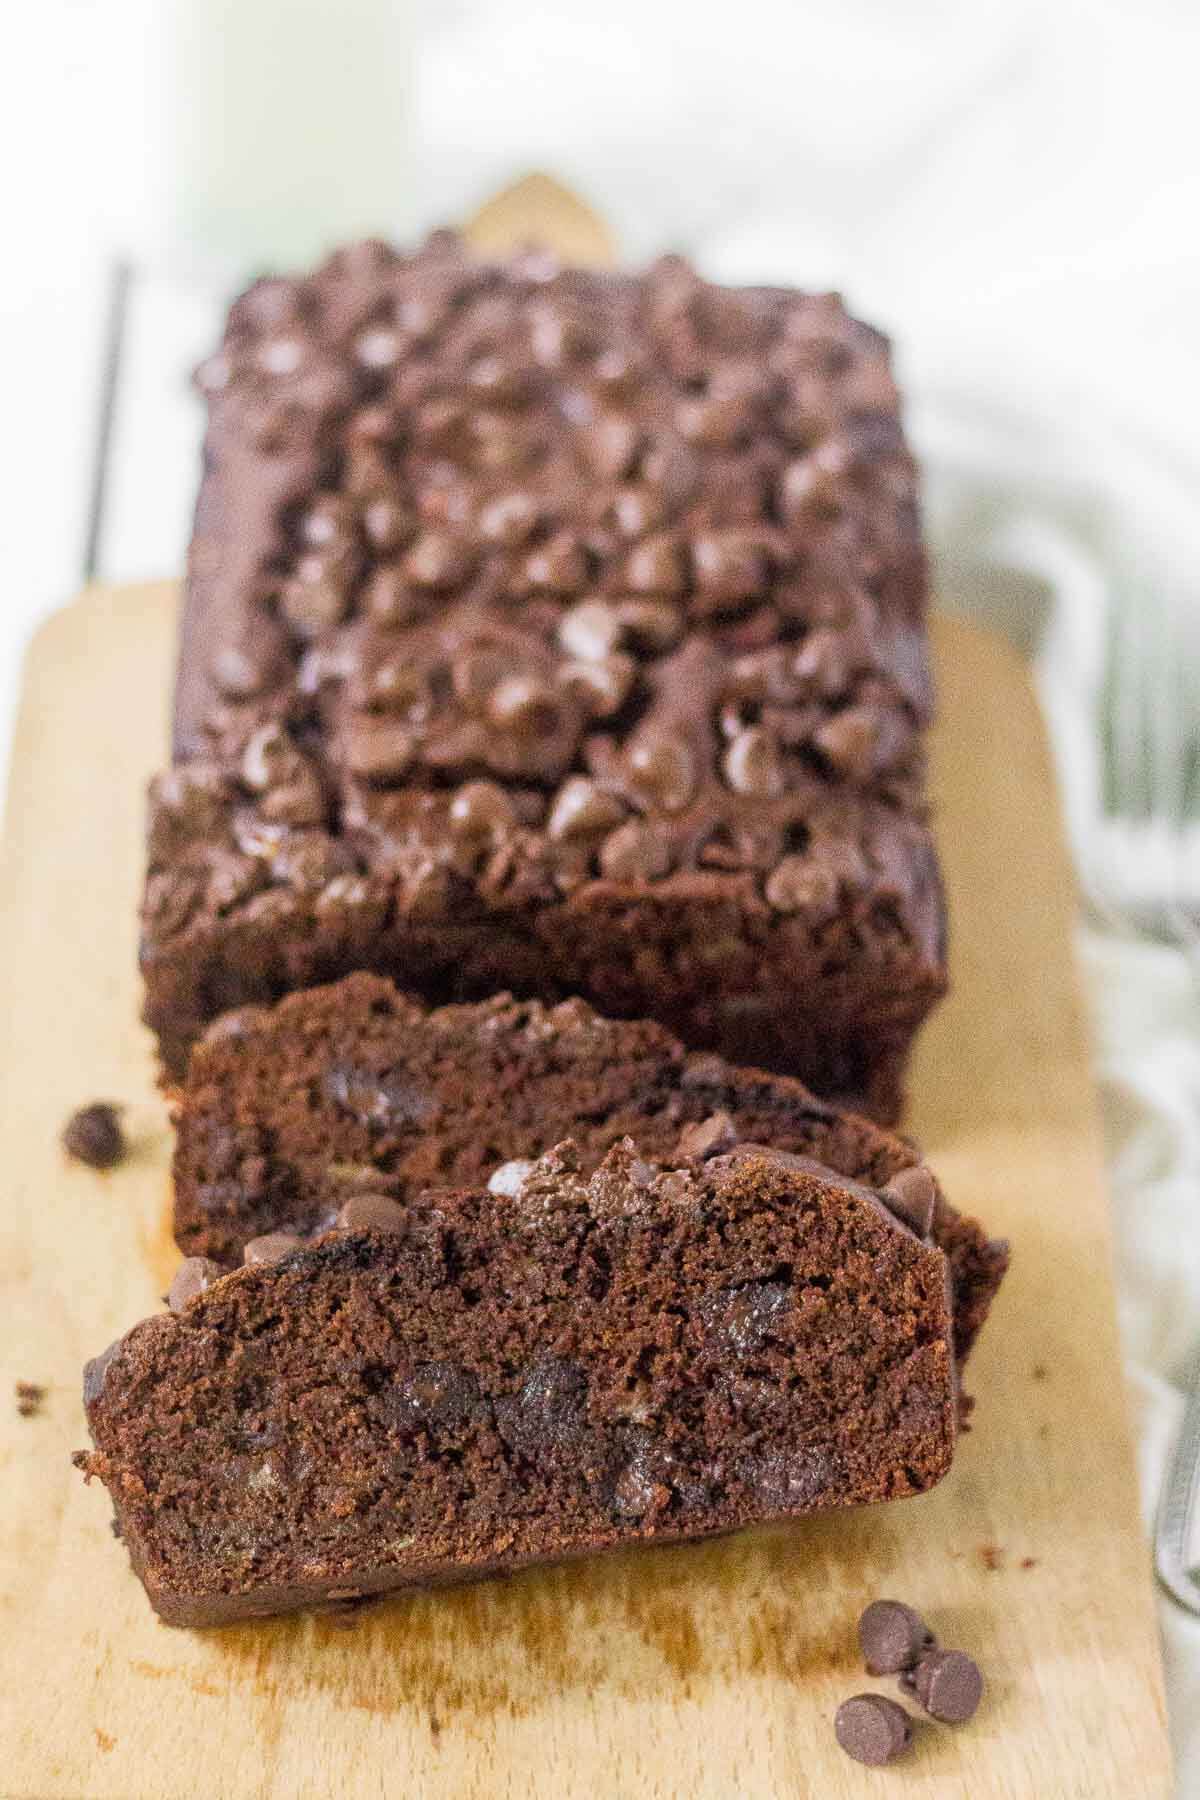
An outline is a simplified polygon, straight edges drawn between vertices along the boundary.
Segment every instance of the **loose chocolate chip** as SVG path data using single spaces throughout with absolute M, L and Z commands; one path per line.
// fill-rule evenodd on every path
M 487 503 L 480 511 L 478 521 L 479 530 L 484 539 L 510 549 L 517 548 L 528 540 L 538 525 L 540 513 L 538 504 L 530 493 L 517 491 L 499 496 Z
M 839 1745 L 853 1760 L 868 1766 L 883 1766 L 895 1760 L 907 1750 L 912 1740 L 912 1721 L 902 1706 L 885 1696 L 867 1693 L 851 1697 L 840 1705 L 835 1716 L 835 1731 Z
M 182 1311 L 190 1301 L 207 1290 L 224 1272 L 219 1264 L 210 1258 L 198 1256 L 186 1258 L 179 1266 L 168 1290 L 167 1302 L 171 1311 L 177 1313 Z
M 601 660 L 617 649 L 622 633 L 621 621 L 614 609 L 603 600 L 585 600 L 572 607 L 563 615 L 558 628 L 558 640 L 570 656 L 587 661 Z
M 535 1165 L 532 1161 L 521 1159 L 512 1159 L 500 1165 L 494 1170 L 487 1183 L 488 1190 L 493 1194 L 511 1198 L 519 1194 L 525 1182 Z
M 723 760 L 723 770 L 729 786 L 737 793 L 748 796 L 769 797 L 779 795 L 786 785 L 785 772 L 773 734 L 761 726 L 752 726 L 738 732 L 729 745 Z
M 936 1203 L 936 1189 L 932 1173 L 923 1165 L 916 1165 L 894 1175 L 882 1190 L 882 1196 L 891 1211 L 911 1226 L 918 1236 L 928 1237 L 932 1227 Z
M 295 1234 L 284 1232 L 269 1233 L 250 1240 L 244 1245 L 243 1256 L 245 1265 L 259 1265 L 276 1263 L 302 1246 L 303 1240 Z
M 23 1417 L 34 1417 L 39 1412 L 47 1391 L 44 1385 L 24 1380 L 17 1380 L 15 1384 L 16 1408 L 19 1415 Z
M 380 1194 L 365 1193 L 353 1196 L 344 1203 L 337 1216 L 337 1228 L 349 1230 L 371 1230 L 381 1232 L 394 1232 L 403 1229 L 407 1218 L 406 1209 L 399 1203 Z
M 625 568 L 625 581 L 633 592 L 669 595 L 683 594 L 687 585 L 681 540 L 673 534 L 662 533 L 638 543 L 631 551 Z
M 632 746 L 627 755 L 633 784 L 651 805 L 657 805 L 669 812 L 681 810 L 691 798 L 695 788 L 695 761 L 690 747 L 684 739 L 674 734 L 658 733 L 643 738 Z
M 930 1716 L 944 1723 L 955 1724 L 964 1723 L 974 1715 L 982 1699 L 984 1683 L 979 1668 L 971 1658 L 963 1652 L 933 1648 L 922 1656 L 915 1668 L 901 1678 L 905 1690 L 914 1694 L 920 1704 Z
M 512 826 L 516 821 L 515 809 L 508 795 L 496 783 L 480 780 L 467 783 L 458 789 L 450 803 L 449 818 L 452 830 L 464 838 L 485 837 Z
M 815 735 L 814 744 L 836 772 L 853 780 L 866 781 L 875 773 L 879 735 L 879 721 L 874 709 L 866 707 L 851 707 L 831 717 Z
M 880 1600 L 869 1605 L 861 1615 L 858 1626 L 858 1636 L 866 1670 L 873 1675 L 897 1674 L 913 1667 L 923 1652 L 934 1646 L 935 1639 L 923 1620 L 911 1607 L 893 1600 Z
M 551 805 L 546 827 L 549 836 L 558 839 L 589 836 L 610 831 L 623 822 L 627 811 L 619 799 L 601 789 L 587 777 L 573 776 L 565 782 Z
M 70 1157 L 98 1169 L 107 1169 L 121 1161 L 126 1151 L 125 1138 L 120 1124 L 118 1108 L 108 1102 L 93 1102 L 76 1111 L 68 1121 L 62 1133 L 62 1144 Z
M 731 1149 L 737 1141 L 736 1127 L 729 1113 L 720 1109 L 704 1120 L 686 1125 L 681 1132 L 677 1147 L 677 1155 L 685 1160 L 703 1160 Z
M 787 914 L 803 912 L 819 918 L 829 918 L 836 909 L 839 897 L 839 884 L 835 873 L 825 864 L 814 857 L 795 855 L 783 858 L 767 879 L 765 890 L 767 900 L 776 911 Z

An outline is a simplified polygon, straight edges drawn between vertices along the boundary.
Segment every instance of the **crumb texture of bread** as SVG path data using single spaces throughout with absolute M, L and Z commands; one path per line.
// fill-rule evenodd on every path
M 95 1449 L 80 1464 L 107 1484 L 133 1565 L 164 1619 L 198 1625 L 320 1604 L 641 1542 L 688 1538 L 831 1507 L 902 1498 L 933 1486 L 954 1454 L 957 1399 L 945 1259 L 862 1189 L 772 1151 L 740 1150 L 685 1171 L 655 1169 L 624 1142 L 587 1178 L 570 1144 L 539 1158 L 513 1195 L 437 1190 L 402 1211 L 396 1230 L 337 1230 L 273 1263 L 233 1271 L 167 1314 L 145 1321 L 88 1368 L 84 1393 Z
M 920 1168 L 934 1196 L 933 1235 L 950 1260 L 960 1359 L 978 1334 L 1006 1266 L 1006 1250 L 945 1201 L 914 1147 L 860 1117 L 821 1101 L 795 1079 L 726 1062 L 712 1052 L 691 1052 L 653 1021 L 609 1021 L 579 999 L 551 1006 L 504 996 L 431 1010 L 381 977 L 362 974 L 287 997 L 274 1008 L 242 1009 L 217 1021 L 194 1050 L 176 1103 L 175 1233 L 183 1253 L 236 1265 L 250 1240 L 279 1231 L 309 1236 L 329 1228 L 349 1194 L 371 1190 L 403 1200 L 430 1186 L 483 1186 L 509 1161 L 534 1159 L 567 1136 L 575 1141 L 587 1174 L 626 1135 L 651 1162 L 681 1163 L 738 1141 L 806 1155 L 870 1188 L 881 1189 L 905 1170 Z

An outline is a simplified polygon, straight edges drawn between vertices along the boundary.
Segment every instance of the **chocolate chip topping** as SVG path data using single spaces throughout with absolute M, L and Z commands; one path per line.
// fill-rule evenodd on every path
M 930 1170 L 921 1163 L 896 1174 L 881 1191 L 881 1196 L 892 1212 L 911 1226 L 918 1236 L 929 1237 L 932 1228 L 936 1207 L 936 1185 Z
M 512 1159 L 496 1167 L 486 1184 L 490 1192 L 509 1197 L 514 1197 L 521 1192 L 525 1182 L 535 1167 L 534 1162 L 526 1159 Z
M 69 1156 L 94 1168 L 105 1169 L 115 1166 L 125 1156 L 126 1144 L 119 1117 L 119 1109 L 110 1102 L 92 1102 L 74 1113 L 63 1129 L 62 1143 Z
M 219 1264 L 207 1257 L 187 1257 L 179 1266 L 168 1290 L 167 1303 L 172 1312 L 181 1312 L 190 1301 L 207 1290 L 224 1272 Z
M 245 1245 L 243 1255 L 245 1264 L 252 1265 L 276 1263 L 302 1246 L 303 1240 L 295 1234 L 281 1231 L 266 1234 L 250 1240 Z
M 901 1678 L 905 1690 L 914 1694 L 919 1703 L 930 1716 L 942 1722 L 952 1724 L 964 1723 L 975 1714 L 982 1698 L 984 1685 L 980 1669 L 964 1652 L 934 1648 L 924 1654 L 913 1669 Z
M 870 1766 L 883 1766 L 893 1761 L 907 1750 L 912 1740 L 912 1720 L 901 1705 L 887 1697 L 865 1692 L 840 1704 L 835 1717 L 835 1731 L 839 1745 L 855 1761 Z
M 405 1208 L 397 1202 L 377 1193 L 360 1193 L 347 1200 L 338 1213 L 336 1222 L 339 1229 L 390 1232 L 402 1229 L 406 1218 Z
M 903 1603 L 891 1600 L 879 1600 L 868 1606 L 859 1620 L 858 1636 L 866 1670 L 873 1675 L 895 1674 L 913 1668 L 921 1654 L 935 1645 L 934 1636 L 918 1613 Z
M 232 309 L 224 344 L 200 377 L 210 409 L 207 482 L 189 576 L 203 658 L 184 658 L 176 736 L 182 766 L 156 786 L 145 916 L 148 950 L 226 915 L 269 915 L 275 897 L 322 892 L 318 856 L 259 849 L 266 829 L 325 830 L 349 845 L 346 869 L 377 907 L 439 916 L 452 906 L 536 909 L 606 881 L 730 899 L 785 934 L 816 931 L 841 911 L 866 958 L 887 956 L 898 936 L 927 961 L 940 957 L 940 908 L 924 811 L 920 734 L 929 712 L 915 472 L 899 431 L 885 343 L 851 319 L 835 296 L 714 288 L 669 258 L 639 278 L 543 269 L 528 258 L 484 265 L 443 234 L 410 255 L 339 253 L 309 278 L 257 287 Z
M 738 1140 L 733 1120 L 728 1112 L 719 1110 L 704 1120 L 685 1126 L 680 1135 L 677 1152 L 682 1160 L 702 1160 L 729 1151 Z

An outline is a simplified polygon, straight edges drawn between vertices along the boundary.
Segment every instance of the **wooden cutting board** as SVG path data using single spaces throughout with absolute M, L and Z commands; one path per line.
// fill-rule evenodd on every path
M 86 1437 L 79 1394 L 81 1363 L 158 1303 L 177 1259 L 169 1234 L 169 1133 L 147 1036 L 137 1024 L 136 931 L 144 781 L 163 756 L 175 623 L 173 588 L 96 589 L 45 624 L 28 654 L 0 870 L 0 1130 L 6 1191 L 0 1243 L 0 1792 L 16 1796 L 135 1800 L 311 1795 L 805 1797 L 817 1800 L 905 1791 L 973 1800 L 1133 1800 L 1171 1791 L 1148 1553 L 1140 1528 L 1114 1321 L 1110 1239 L 1094 1102 L 1071 956 L 1072 893 L 1040 722 L 1024 671 L 1008 648 L 960 622 L 938 621 L 935 638 L 943 711 L 933 742 L 934 787 L 952 906 L 954 991 L 920 1042 L 910 1116 L 956 1202 L 1014 1240 L 1014 1266 L 970 1370 L 977 1420 L 943 1486 L 919 1500 L 686 1549 L 637 1553 L 391 1604 L 348 1628 L 306 1618 L 190 1635 L 157 1623 L 112 1536 L 104 1490 L 86 1489 L 68 1459 Z M 883 1594 L 909 1599 L 986 1669 L 989 1695 L 972 1726 L 925 1728 L 906 1763 L 879 1773 L 849 1764 L 835 1745 L 830 1718 L 839 1700 L 866 1687 L 853 1644 L 858 1611 Z M 134 1154 L 111 1175 L 66 1165 L 57 1136 L 71 1109 L 98 1096 L 124 1102 Z M 20 1417 L 12 1392 L 19 1379 L 48 1388 L 39 1413 Z

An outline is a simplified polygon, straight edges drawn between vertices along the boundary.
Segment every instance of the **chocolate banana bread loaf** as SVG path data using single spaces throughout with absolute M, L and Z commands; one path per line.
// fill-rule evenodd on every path
M 252 1238 L 282 1232 L 306 1237 L 329 1228 L 348 1192 L 375 1191 L 403 1200 L 432 1185 L 477 1186 L 511 1179 L 508 1165 L 535 1157 L 569 1135 L 589 1174 L 615 1142 L 628 1135 L 645 1158 L 678 1165 L 746 1141 L 808 1155 L 842 1174 L 906 1198 L 912 1218 L 931 1229 L 951 1264 L 957 1348 L 965 1357 L 1006 1268 L 1006 1248 L 949 1207 L 916 1150 L 862 1119 L 821 1101 L 793 1079 L 725 1063 L 713 1053 L 689 1052 L 662 1027 L 645 1021 L 608 1021 L 578 999 L 551 1007 L 506 996 L 430 1010 L 382 978 L 363 974 L 287 997 L 273 1009 L 243 1009 L 219 1019 L 195 1048 L 176 1106 L 175 1233 L 183 1252 L 235 1264 Z
M 624 1142 L 585 1180 L 571 1145 L 545 1155 L 507 1193 L 435 1191 L 402 1206 L 373 1194 L 348 1201 L 344 1229 L 224 1275 L 185 1263 L 171 1312 L 144 1322 L 87 1368 L 84 1393 L 95 1450 L 76 1460 L 107 1485 L 133 1566 L 164 1620 L 197 1626 L 452 1580 L 641 1541 L 673 1541 L 836 1506 L 894 1499 L 927 1490 L 948 1468 L 956 1435 L 956 1386 L 945 1256 L 867 1190 L 803 1159 L 749 1147 L 679 1171 L 659 1172 Z
M 897 1113 L 908 1041 L 945 984 L 942 893 L 926 812 L 923 735 L 931 710 L 916 473 L 902 434 L 886 342 L 828 295 L 711 286 L 675 257 L 638 276 L 560 269 L 543 254 L 482 263 L 443 233 L 409 256 L 369 242 L 339 253 L 309 278 L 259 282 L 232 307 L 222 348 L 198 374 L 211 411 L 182 628 L 173 768 L 153 785 L 142 943 L 147 1017 L 175 1074 L 205 1023 L 221 1011 L 365 967 L 441 1001 L 507 990 L 554 1000 L 578 992 L 610 1016 L 658 1018 L 689 1045 L 794 1074 L 887 1120 Z

